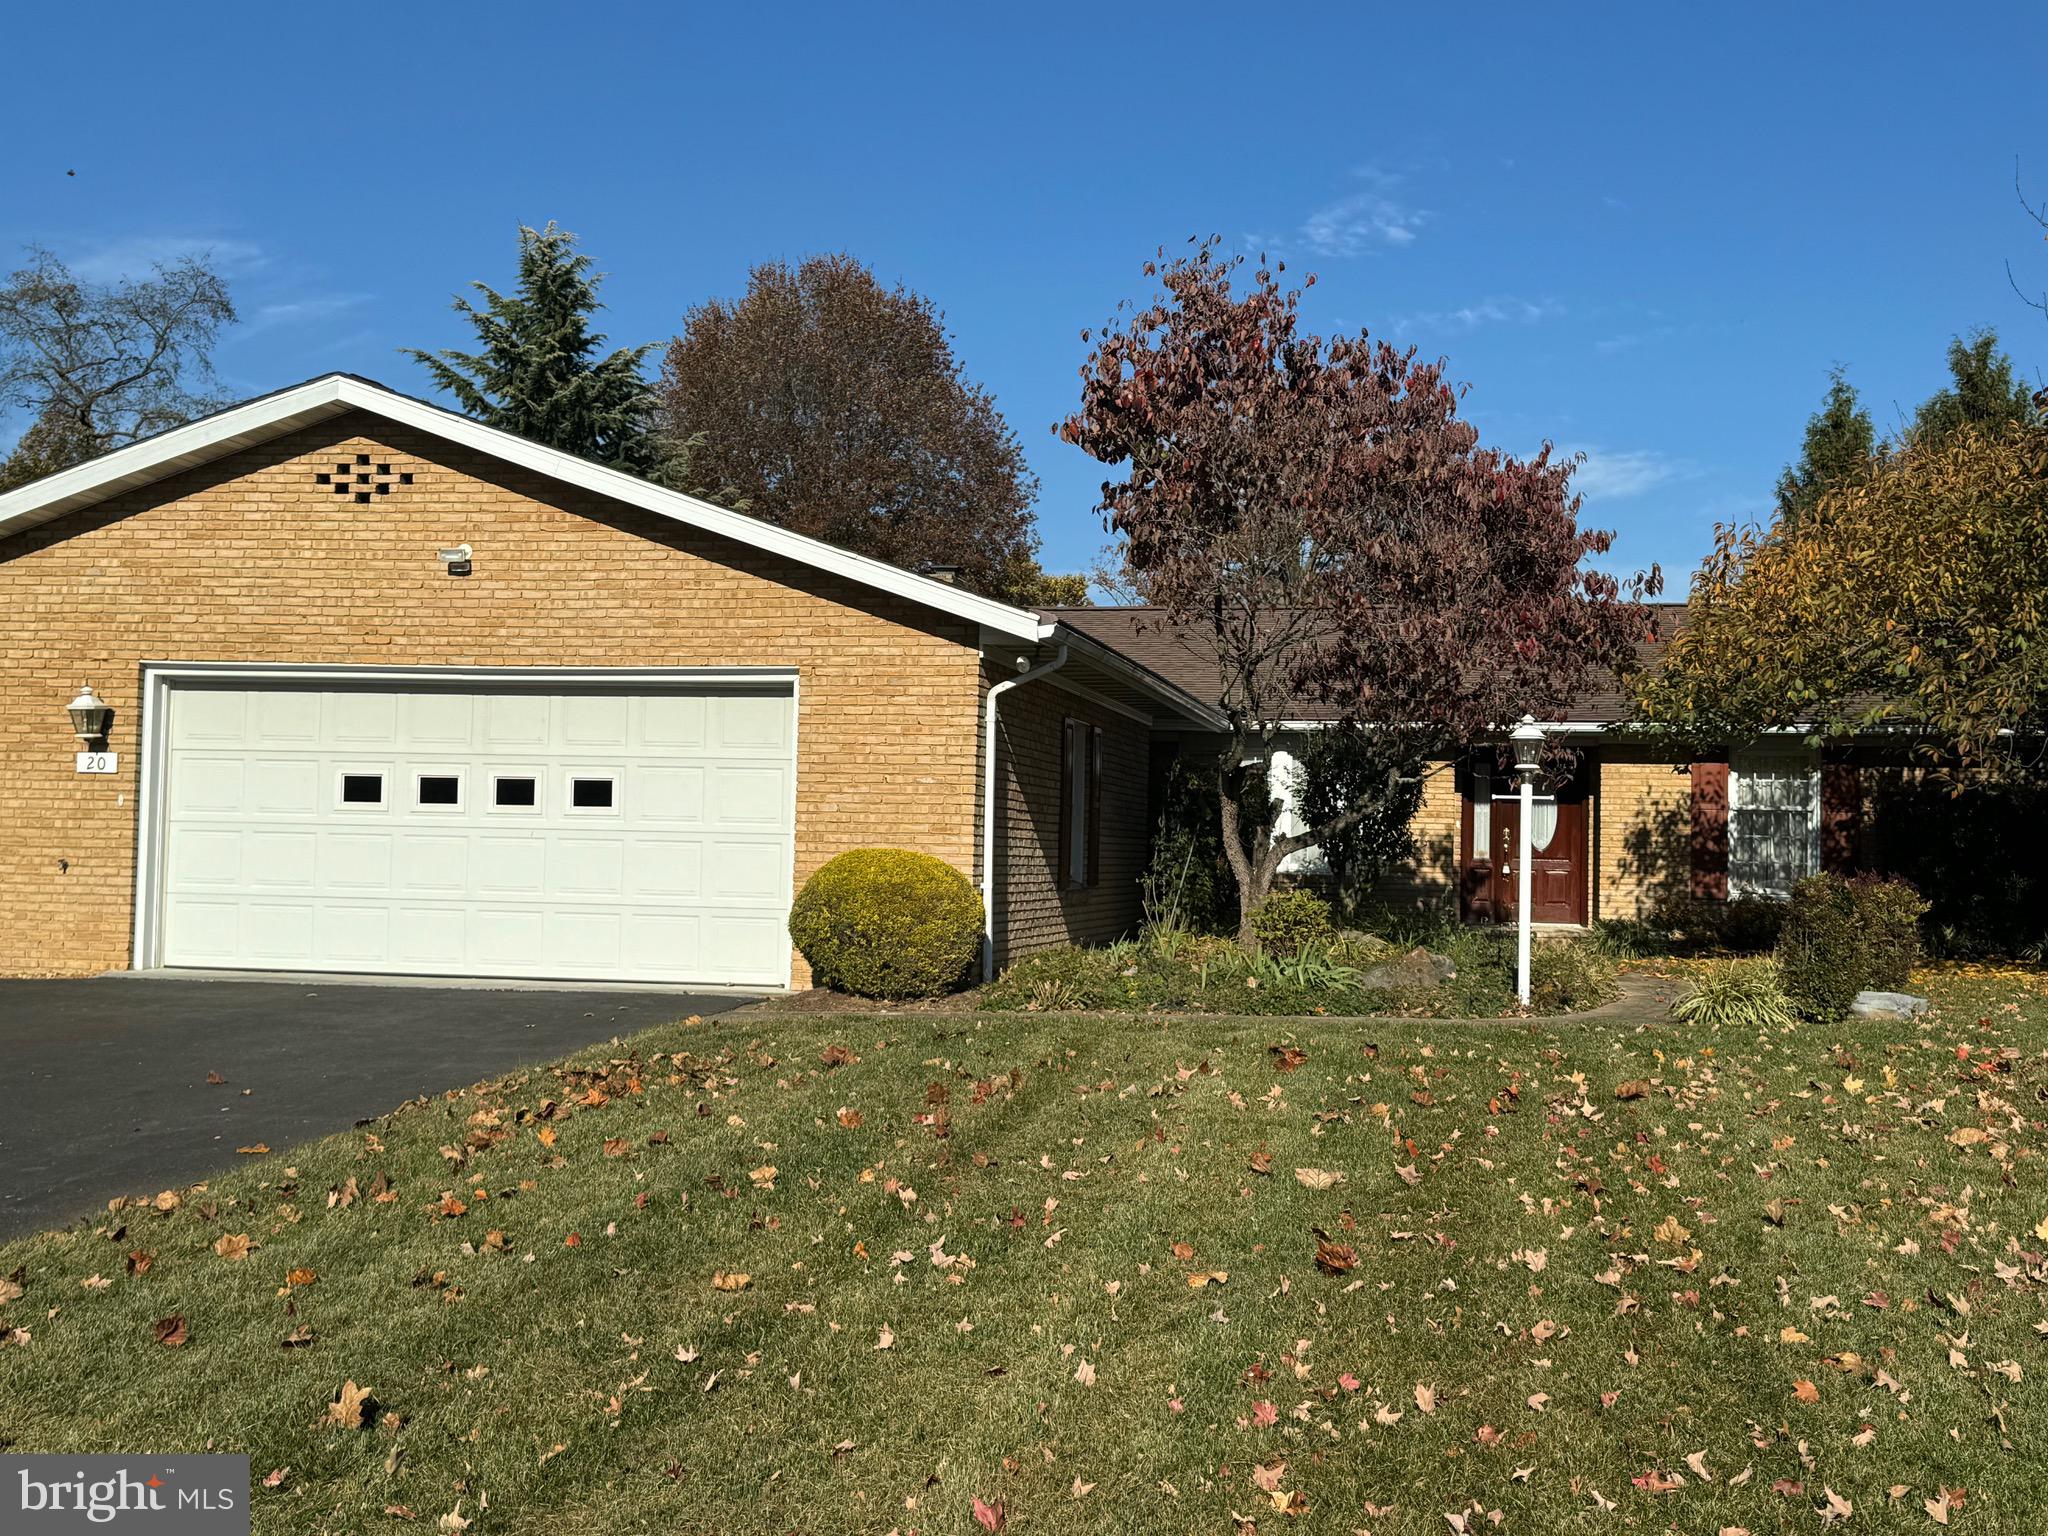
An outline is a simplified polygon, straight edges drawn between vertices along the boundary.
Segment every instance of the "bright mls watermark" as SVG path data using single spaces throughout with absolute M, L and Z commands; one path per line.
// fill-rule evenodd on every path
M 249 1536 L 250 1463 L 247 1455 L 126 1456 L 122 1455 L 0 1455 L 0 1532 L 8 1536 L 69 1536 L 73 1533 L 110 1531 L 152 1536 Z

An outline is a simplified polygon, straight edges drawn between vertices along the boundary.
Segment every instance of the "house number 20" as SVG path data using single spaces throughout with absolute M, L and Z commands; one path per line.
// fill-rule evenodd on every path
M 97 752 L 80 752 L 76 754 L 76 773 L 81 774 L 108 775 L 118 773 L 118 753 L 101 751 Z

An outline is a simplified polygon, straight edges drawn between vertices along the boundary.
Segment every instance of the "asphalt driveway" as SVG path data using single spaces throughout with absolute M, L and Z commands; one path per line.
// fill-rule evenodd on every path
M 104 1206 L 106 1199 L 190 1184 L 234 1163 L 236 1147 L 260 1142 L 281 1149 L 387 1112 L 408 1098 L 456 1087 L 652 1025 L 728 1010 L 751 999 L 730 995 L 347 985 L 225 979 L 113 976 L 66 980 L 0 980 L 0 1239 L 60 1225 Z

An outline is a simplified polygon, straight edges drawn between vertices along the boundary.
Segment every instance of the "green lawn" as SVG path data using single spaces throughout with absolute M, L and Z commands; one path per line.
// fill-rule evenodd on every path
M 1526 1531 L 1750 1531 L 1931 1529 L 1928 1500 L 1962 1531 L 2038 1531 L 2048 1444 L 2047 1004 L 2034 977 L 1953 972 L 1932 980 L 1939 1011 L 1914 1026 L 1844 1025 L 1749 1039 L 1651 1021 L 1531 1029 L 1507 1023 L 1006 1017 L 742 1018 L 667 1028 L 230 1171 L 168 1212 L 131 1206 L 97 1226 L 0 1247 L 0 1399 L 0 1450 L 249 1451 L 256 1476 L 259 1532 L 454 1530 L 492 1532 L 981 1532 L 1356 1532 Z M 349 1428 L 325 1423 L 345 1381 L 371 1392 Z

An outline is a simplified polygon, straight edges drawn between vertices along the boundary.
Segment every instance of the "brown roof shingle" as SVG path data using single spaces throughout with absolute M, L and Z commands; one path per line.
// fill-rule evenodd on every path
M 1161 609 L 1143 606 L 1042 609 L 1040 617 L 1064 624 L 1116 650 L 1199 699 L 1212 703 L 1220 700 L 1222 688 L 1213 657 L 1183 638 Z M 1633 700 L 1621 686 L 1611 682 L 1585 695 L 1565 713 L 1568 721 L 1603 724 L 1625 723 L 1633 718 Z M 1654 666 L 1670 638 L 1683 626 L 1687 609 L 1683 603 L 1649 603 L 1656 621 L 1658 638 L 1637 648 L 1643 666 Z M 1332 713 L 1326 705 L 1302 700 L 1296 707 L 1296 719 L 1326 719 Z

